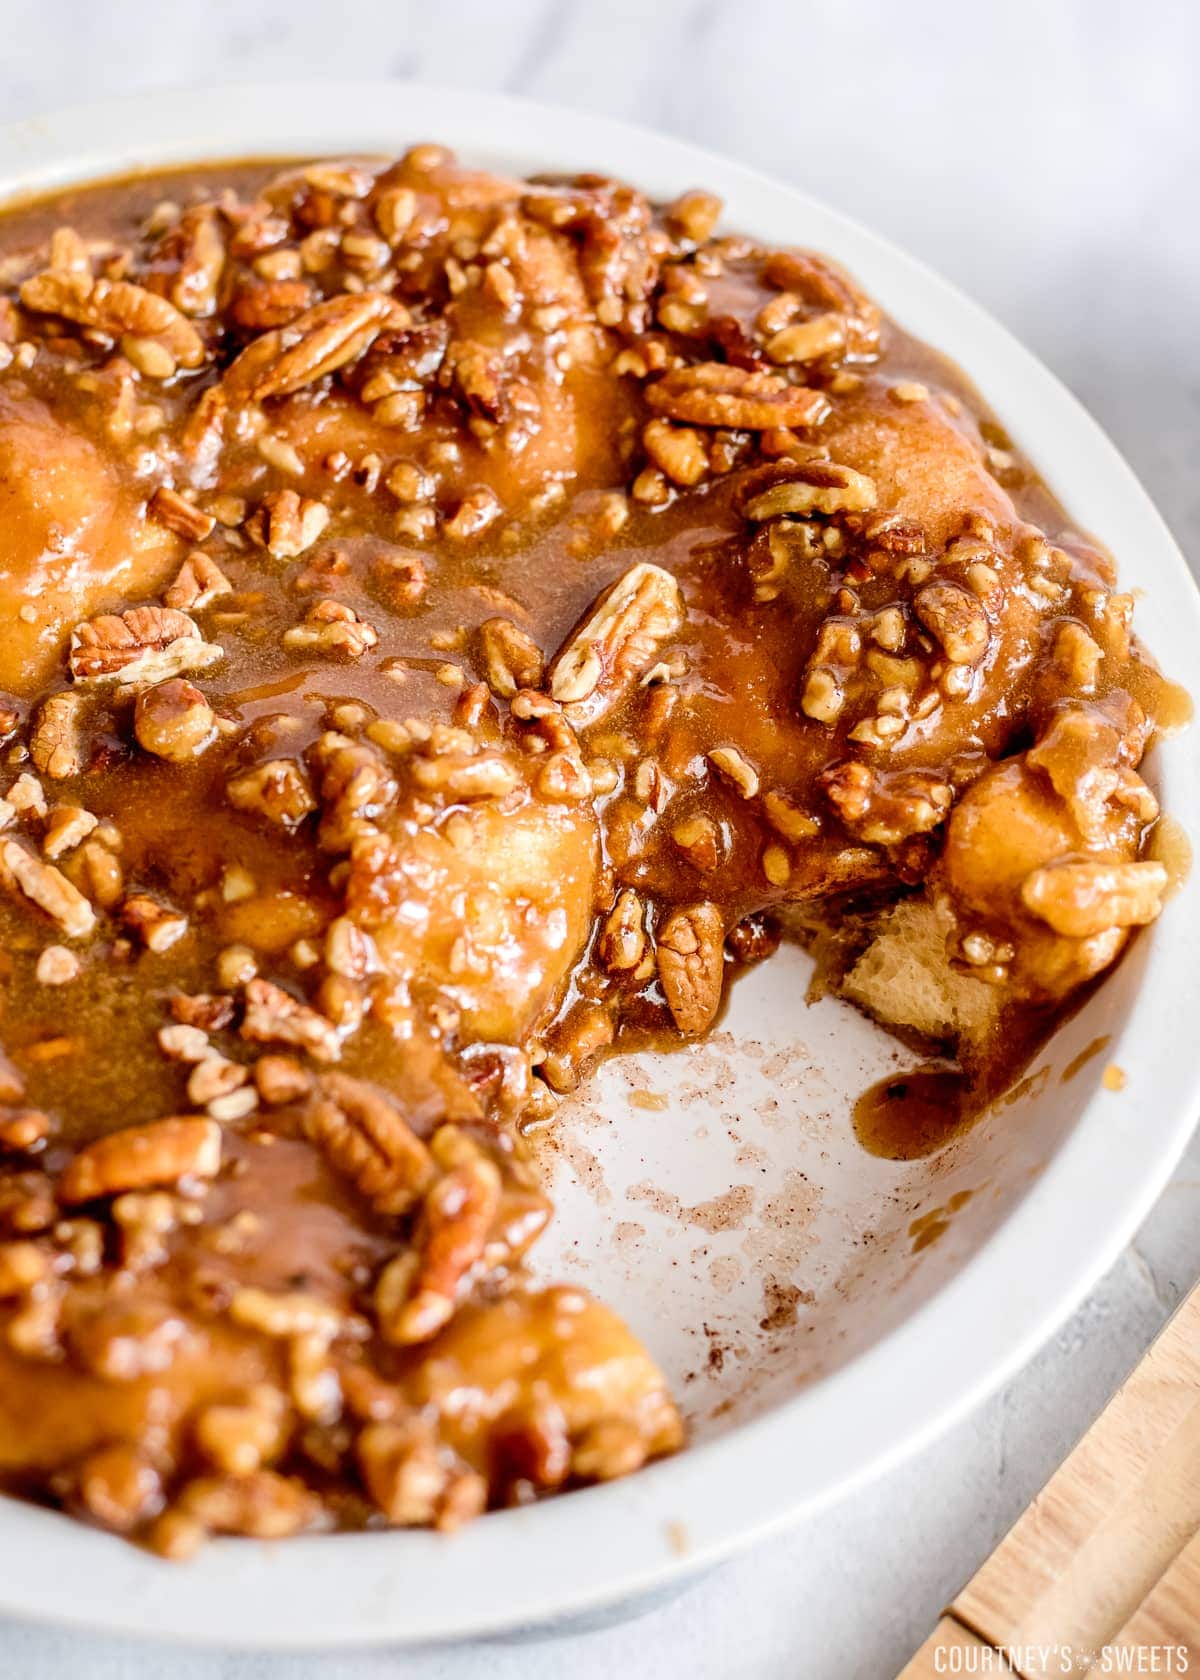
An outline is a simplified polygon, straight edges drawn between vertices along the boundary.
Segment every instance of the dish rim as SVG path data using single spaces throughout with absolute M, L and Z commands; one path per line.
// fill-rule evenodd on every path
M 1200 1104 L 1200 1053 L 1194 1028 L 1200 996 L 1187 925 L 1200 908 L 1200 881 L 1192 874 L 1148 936 L 1143 977 L 1109 1054 L 1125 1068 L 1133 1098 L 1097 1089 L 1035 1183 L 951 1280 L 866 1350 L 764 1415 L 626 1479 L 483 1519 L 451 1539 L 420 1532 L 303 1537 L 282 1543 L 216 1542 L 185 1566 L 169 1565 L 55 1513 L 0 1497 L 0 1613 L 195 1644 L 277 1650 L 464 1639 L 542 1627 L 659 1589 L 878 1477 L 943 1433 L 1025 1363 L 1108 1269 L 1151 1207 L 1186 1145 Z M 1123 581 L 1153 585 L 1139 607 L 1139 627 L 1168 672 L 1187 670 L 1186 653 L 1200 644 L 1200 596 L 1174 539 L 1115 446 L 1062 384 L 995 319 L 930 269 L 848 216 L 758 171 L 636 125 L 507 96 L 409 82 L 287 82 L 160 90 L 66 109 L 0 127 L 0 200 L 170 164 L 394 150 L 429 136 L 494 166 L 571 170 L 604 167 L 661 197 L 700 184 L 724 196 L 727 224 L 781 239 L 770 225 L 794 221 L 794 238 L 843 260 L 888 311 L 963 367 L 1051 484 L 1117 555 Z M 1196 751 L 1167 740 L 1157 760 L 1167 810 L 1190 833 L 1200 833 L 1200 771 Z M 820 1441 L 819 1457 L 796 1450 L 806 1440 Z

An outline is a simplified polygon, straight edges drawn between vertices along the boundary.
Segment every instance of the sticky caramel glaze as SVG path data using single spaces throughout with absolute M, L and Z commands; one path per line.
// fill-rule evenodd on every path
M 614 183 L 509 183 L 419 147 L 396 164 L 224 166 L 131 179 L 12 208 L 0 222 L 0 601 L 8 772 L 0 924 L 3 1038 L 0 1461 L 7 1482 L 181 1556 L 207 1532 L 281 1534 L 315 1524 L 455 1524 L 483 1507 L 626 1471 L 679 1443 L 680 1422 L 652 1359 L 607 1309 L 575 1290 L 534 1289 L 521 1263 L 549 1216 L 521 1142 L 602 1053 L 702 1034 L 717 1015 L 725 972 L 771 953 L 778 913 L 826 934 L 924 887 L 1007 1009 L 989 1064 L 994 1087 L 1153 909 L 1131 898 L 1112 927 L 1102 915 L 1155 821 L 1135 766 L 1169 689 L 1128 635 L 1108 558 L 1078 534 L 958 372 L 885 319 L 831 264 L 712 235 L 712 205 L 694 194 L 659 212 Z M 939 1062 L 913 1134 L 911 1103 L 870 1102 L 870 1145 L 904 1160 L 938 1143 L 954 1069 Z M 147 608 L 191 615 L 152 623 L 184 663 L 108 669 L 115 637 L 153 635 L 99 616 Z M 788 331 L 826 347 L 789 362 Z M 1008 854 L 1009 809 L 1020 814 L 1019 869 Z
M 886 1159 L 906 1161 L 923 1158 L 942 1148 L 961 1127 L 964 1117 L 965 1082 L 962 1070 L 954 1064 L 931 1063 L 896 1075 L 888 1075 L 864 1091 L 855 1102 L 853 1113 L 855 1135 L 867 1152 Z

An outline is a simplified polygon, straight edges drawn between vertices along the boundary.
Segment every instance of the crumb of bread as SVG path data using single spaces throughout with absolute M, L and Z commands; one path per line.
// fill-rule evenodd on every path
M 947 937 L 953 925 L 949 912 L 923 897 L 903 900 L 881 915 L 873 939 L 836 989 L 848 999 L 885 1025 L 906 1028 L 931 1039 L 955 1041 L 961 1053 L 981 1051 L 996 1029 L 1000 1000 L 996 989 L 952 967 L 947 952 Z

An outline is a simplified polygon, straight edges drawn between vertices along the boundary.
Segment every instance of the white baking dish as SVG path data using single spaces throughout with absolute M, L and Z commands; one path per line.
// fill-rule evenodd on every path
M 451 1539 L 416 1533 L 213 1544 L 186 1566 L 168 1565 L 56 1514 L 0 1498 L 0 1610 L 194 1641 L 277 1647 L 459 1638 L 543 1624 L 644 1594 L 862 1483 L 942 1430 L 1021 1365 L 1111 1263 L 1161 1190 L 1200 1108 L 1200 980 L 1193 946 L 1200 886 L 1193 877 L 1107 982 L 1038 1059 L 1032 1087 L 938 1157 L 906 1166 L 870 1158 L 853 1142 L 848 1114 L 856 1092 L 903 1057 L 893 1043 L 840 1004 L 805 1009 L 806 961 L 786 952 L 741 983 L 719 1038 L 691 1053 L 613 1065 L 560 1125 L 551 1165 L 559 1214 L 538 1270 L 589 1285 L 628 1316 L 665 1366 L 693 1421 L 694 1445 L 631 1479 L 483 1520 Z M 1112 547 L 1126 584 L 1144 590 L 1137 626 L 1168 672 L 1187 681 L 1200 643 L 1200 601 L 1178 550 L 1129 468 L 1068 392 L 984 312 L 909 257 L 807 197 L 693 148 L 615 123 L 477 93 L 366 83 L 287 85 L 154 94 L 0 128 L 0 198 L 147 165 L 242 156 L 392 152 L 419 138 L 447 142 L 475 162 L 523 171 L 602 170 L 627 177 L 659 197 L 701 184 L 725 196 L 727 226 L 831 252 L 907 327 L 949 354 L 970 374 L 1078 520 Z M 1166 809 L 1192 833 L 1200 828 L 1197 738 L 1186 734 L 1158 750 L 1155 771 Z M 963 1189 L 974 1192 L 938 1242 L 915 1254 L 910 1225 Z M 1107 1035 L 1109 1043 L 1065 1083 L 1061 1074 L 1086 1046 Z M 1122 1093 L 1102 1087 L 1108 1062 L 1128 1075 Z M 669 1107 L 647 1106 L 644 1090 L 672 1094 Z

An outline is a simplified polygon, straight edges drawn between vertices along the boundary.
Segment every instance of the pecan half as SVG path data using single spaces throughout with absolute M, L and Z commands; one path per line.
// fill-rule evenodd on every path
M 683 619 L 682 598 L 678 583 L 670 573 L 652 564 L 639 562 L 599 598 L 586 619 L 557 656 L 550 669 L 549 691 L 573 723 L 591 723 L 604 716 L 635 683 L 655 658 L 662 643 L 680 630 Z
M 347 293 L 326 300 L 303 312 L 287 325 L 254 341 L 233 364 L 225 376 L 224 385 L 231 399 L 255 402 L 292 393 L 352 362 L 366 350 L 386 324 L 407 325 L 408 313 L 387 294 L 365 291 L 357 294 Z
M 58 1195 L 63 1204 L 71 1205 L 126 1191 L 176 1183 L 185 1177 L 214 1178 L 219 1170 L 221 1158 L 221 1130 L 211 1118 L 171 1117 L 111 1133 L 86 1146 L 68 1164 L 59 1180 Z
M 68 779 L 81 773 L 85 765 L 83 732 L 81 725 L 82 697 L 65 689 L 47 697 L 38 708 L 30 740 L 30 755 L 37 770 L 52 779 Z
M 722 997 L 724 924 L 718 905 L 708 901 L 671 911 L 657 931 L 657 959 L 659 979 L 676 1026 L 681 1032 L 691 1036 L 706 1031 L 716 1017 Z
M 354 1183 L 357 1189 L 378 1212 L 391 1217 L 404 1212 L 426 1191 L 434 1176 L 434 1161 L 428 1149 L 409 1126 L 392 1100 L 365 1082 L 340 1074 L 327 1074 L 321 1077 L 319 1089 L 306 1110 L 304 1122 L 307 1135 L 324 1150 L 333 1165 Z
M 819 391 L 793 384 L 775 375 L 712 362 L 672 370 L 645 388 L 646 404 L 657 414 L 694 425 L 760 432 L 778 427 L 802 428 L 818 424 L 829 411 L 828 399 Z
M 72 634 L 68 668 L 76 681 L 110 681 L 153 683 L 187 672 L 208 668 L 223 657 L 223 648 L 205 641 L 193 620 L 179 610 L 163 607 L 136 607 L 117 615 L 102 615 L 79 625 Z
M 1026 908 L 1058 933 L 1068 938 L 1089 938 L 1112 929 L 1148 924 L 1159 915 L 1168 878 L 1164 865 L 1153 861 L 1135 861 L 1120 863 L 1065 861 L 1034 870 L 1021 885 L 1021 898 Z

